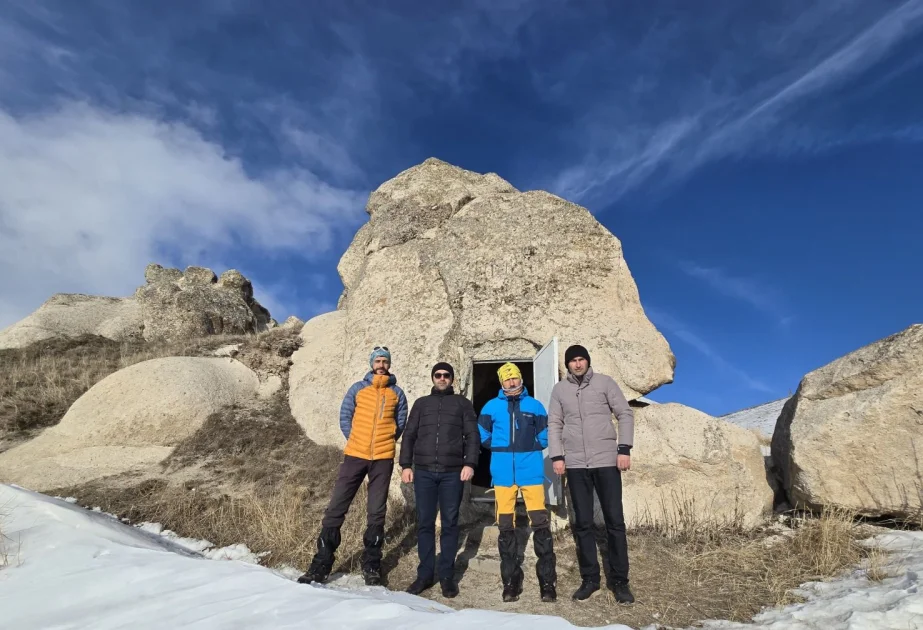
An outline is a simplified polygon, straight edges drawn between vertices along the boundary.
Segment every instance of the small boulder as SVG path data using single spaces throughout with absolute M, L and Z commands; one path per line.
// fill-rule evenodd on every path
M 646 525 L 713 524 L 736 525 L 751 528 L 761 523 L 772 510 L 773 492 L 767 480 L 766 468 L 758 439 L 753 432 L 715 418 L 695 409 L 674 403 L 666 403 L 635 409 L 635 446 L 632 450 L 632 468 L 622 476 L 625 518 L 629 527 Z M 597 510 L 596 521 L 603 523 L 601 512 Z

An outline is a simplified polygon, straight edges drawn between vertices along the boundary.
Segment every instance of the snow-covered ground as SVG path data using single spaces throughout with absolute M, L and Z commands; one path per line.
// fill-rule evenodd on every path
M 369 586 L 347 576 L 324 588 L 293 583 L 297 571 L 273 571 L 256 565 L 259 558 L 242 545 L 217 549 L 208 542 L 181 538 L 153 523 L 132 527 L 109 515 L 12 486 L 0 485 L 0 524 L 6 537 L 7 566 L 0 566 L 0 627 L 21 630 L 36 628 L 314 628 L 466 628 L 483 624 L 498 629 L 526 628 L 533 630 L 573 628 L 559 617 L 476 610 L 456 611 L 425 599 Z M 923 630 L 923 595 L 920 591 L 919 574 L 923 569 L 923 535 L 919 532 L 892 532 L 870 541 L 893 552 L 890 569 L 895 575 L 879 582 L 870 582 L 860 568 L 846 578 L 802 587 L 807 602 L 758 614 L 753 625 L 709 620 L 705 626 L 714 630 L 771 629 L 816 630 Z M 625 625 L 612 625 L 612 630 L 629 630 Z
M 0 627 L 11 630 L 85 628 L 100 630 L 115 628 L 266 628 L 435 629 L 465 629 L 483 626 L 499 629 L 559 630 L 574 627 L 562 618 L 478 610 L 457 611 L 422 598 L 377 587 L 356 587 L 346 579 L 347 588 L 306 586 L 252 563 L 252 557 L 214 561 L 189 548 L 197 543 L 161 535 L 156 526 L 132 527 L 104 513 L 81 508 L 67 501 L 0 484 L 0 512 L 3 532 L 9 539 L 9 564 L 0 568 Z M 612 625 L 612 630 L 631 630 L 625 625 Z
M 771 437 L 774 431 L 775 425 L 784 405 L 790 399 L 788 397 L 737 411 L 720 417 L 720 419 L 737 425 L 743 428 L 755 430 L 765 437 Z

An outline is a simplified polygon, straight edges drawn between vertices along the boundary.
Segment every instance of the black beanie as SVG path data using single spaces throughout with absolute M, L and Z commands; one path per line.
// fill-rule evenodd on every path
M 589 366 L 591 363 L 590 356 L 586 348 L 580 345 L 572 345 L 565 350 L 565 366 L 567 366 L 571 360 L 578 357 L 582 357 L 586 359 Z
M 448 371 L 454 381 L 454 369 L 449 363 L 445 362 L 439 362 L 432 367 L 431 374 L 431 380 L 436 371 L 443 370 Z

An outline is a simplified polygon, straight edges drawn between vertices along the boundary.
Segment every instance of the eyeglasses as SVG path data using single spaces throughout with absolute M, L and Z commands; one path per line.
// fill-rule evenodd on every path
M 437 379 L 450 379 L 451 377 L 450 373 L 444 372 L 437 372 L 432 376 Z
M 382 350 L 386 350 L 384 351 L 390 352 L 389 348 L 386 346 L 375 346 L 373 349 L 373 351 Z

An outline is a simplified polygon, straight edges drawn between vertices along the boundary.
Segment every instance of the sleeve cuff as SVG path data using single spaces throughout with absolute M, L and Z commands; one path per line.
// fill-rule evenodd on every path
M 626 455 L 631 456 L 631 451 L 632 445 L 619 444 L 617 448 L 618 455 Z
M 564 456 L 555 456 L 550 459 L 554 462 L 560 461 L 564 461 Z

